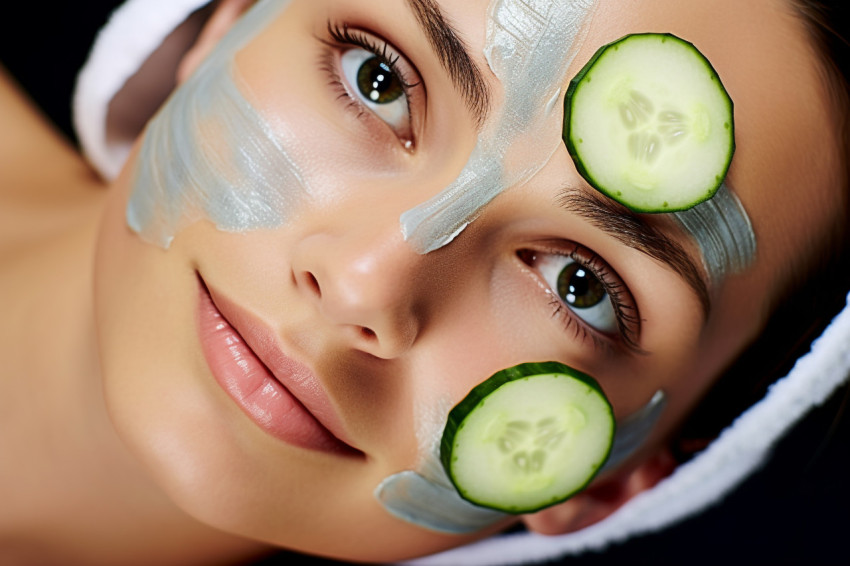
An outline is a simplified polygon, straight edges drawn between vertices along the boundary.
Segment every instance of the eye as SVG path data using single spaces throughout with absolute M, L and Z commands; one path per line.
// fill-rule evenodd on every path
M 340 58 L 341 73 L 350 95 L 393 129 L 401 138 L 410 139 L 410 111 L 407 91 L 411 87 L 404 79 L 396 66 L 397 60 L 360 47 L 353 47 L 344 51 Z
M 344 74 L 349 83 L 356 85 L 357 92 L 364 97 L 364 102 L 370 103 L 377 109 L 389 106 L 404 96 L 405 85 L 388 63 L 370 52 L 360 49 L 350 49 L 342 57 L 342 66 Z
M 604 283 L 601 279 L 602 275 L 597 275 L 589 265 L 583 265 L 572 258 L 564 255 L 537 252 L 534 256 L 536 268 L 550 288 L 567 308 L 588 325 L 604 334 L 613 334 L 619 330 L 617 311 Z

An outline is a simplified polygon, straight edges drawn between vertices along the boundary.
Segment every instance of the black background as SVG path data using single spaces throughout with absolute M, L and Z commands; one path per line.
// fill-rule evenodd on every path
M 849 392 L 846 386 L 824 406 L 807 417 L 779 445 L 771 462 L 725 500 L 696 517 L 661 533 L 639 537 L 601 553 L 592 553 L 566 559 L 562 562 L 576 565 L 641 564 L 735 565 L 742 564 L 850 564 L 850 486 L 850 418 L 845 409 Z M 114 0 L 87 0 L 83 2 L 15 2 L 14 7 L 7 5 L 0 16 L 0 60 L 62 132 L 74 142 L 70 118 L 70 100 L 76 73 L 84 61 L 95 34 L 118 2 Z M 265 566 L 294 562 L 291 555 L 282 553 L 260 563 Z M 330 561 L 302 559 L 307 564 L 334 564 Z

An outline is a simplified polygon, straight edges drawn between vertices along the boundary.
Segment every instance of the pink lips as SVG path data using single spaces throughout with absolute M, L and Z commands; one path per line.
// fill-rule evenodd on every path
M 280 349 L 273 333 L 238 307 L 199 280 L 199 307 L 198 312 L 199 334 L 204 354 L 215 379 L 237 404 L 258 426 L 274 436 L 292 445 L 320 451 L 352 455 L 361 453 L 341 439 L 345 437 L 340 423 L 317 379 L 309 369 L 286 356 Z

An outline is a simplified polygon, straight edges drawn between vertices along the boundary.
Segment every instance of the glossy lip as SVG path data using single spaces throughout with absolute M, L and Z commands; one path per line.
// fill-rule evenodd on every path
M 340 420 L 315 375 L 304 365 L 286 356 L 280 348 L 274 333 L 237 305 L 207 285 L 199 274 L 198 331 L 205 358 L 215 379 L 243 411 L 261 428 L 273 436 L 290 444 L 309 449 L 353 456 L 364 454 L 351 445 L 346 436 Z

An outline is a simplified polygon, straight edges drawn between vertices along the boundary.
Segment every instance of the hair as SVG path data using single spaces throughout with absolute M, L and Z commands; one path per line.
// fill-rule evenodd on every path
M 826 90 L 837 118 L 836 126 L 843 166 L 839 180 L 842 193 L 842 220 L 836 223 L 819 250 L 814 251 L 810 264 L 795 271 L 790 282 L 779 295 L 776 307 L 759 337 L 730 365 L 683 424 L 670 446 L 679 462 L 686 461 L 706 446 L 741 413 L 764 397 L 770 385 L 790 371 L 798 358 L 808 352 L 813 340 L 819 336 L 837 313 L 844 308 L 850 285 L 850 150 L 850 33 L 847 28 L 850 17 L 850 4 L 843 0 L 789 0 L 792 11 L 801 21 L 820 60 Z

